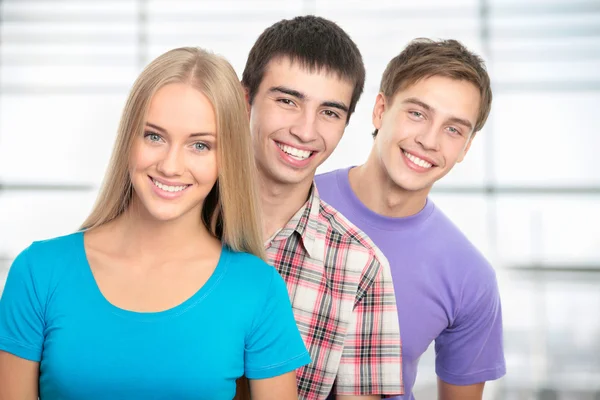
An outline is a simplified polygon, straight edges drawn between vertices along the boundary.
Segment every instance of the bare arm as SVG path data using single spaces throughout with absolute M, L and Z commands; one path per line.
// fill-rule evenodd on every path
M 252 400 L 298 400 L 296 377 L 295 370 L 282 375 L 271 378 L 252 380 L 250 380 L 250 391 Z
M 448 383 L 438 378 L 438 400 L 482 400 L 484 387 L 485 382 L 469 385 L 462 386 L 454 385 Z
M 6 352 L 0 350 L 0 399 L 5 400 L 38 400 L 38 395 L 39 363 L 23 359 Z

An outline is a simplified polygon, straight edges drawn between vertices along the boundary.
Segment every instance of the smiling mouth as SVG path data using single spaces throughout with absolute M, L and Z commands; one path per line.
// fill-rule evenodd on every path
M 435 165 L 431 163 L 420 158 L 409 153 L 404 150 L 402 150 L 403 154 L 413 163 L 418 166 L 428 169 L 434 166 Z
M 171 186 L 164 184 L 151 177 L 150 177 L 153 184 L 158 188 L 166 192 L 174 193 L 184 191 L 182 190 L 188 189 L 187 188 L 192 185 L 187 185 Z
M 285 153 L 294 159 L 301 161 L 305 160 L 312 156 L 315 152 L 313 151 L 297 149 L 297 148 L 286 145 L 279 142 L 275 142 L 278 147 Z

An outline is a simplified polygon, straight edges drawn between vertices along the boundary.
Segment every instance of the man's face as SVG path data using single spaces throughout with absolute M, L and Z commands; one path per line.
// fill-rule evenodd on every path
M 373 113 L 373 124 L 379 131 L 375 139 L 375 148 L 381 165 L 390 179 L 400 188 L 410 191 L 429 191 L 433 184 L 447 174 L 457 163 L 462 161 L 470 146 L 473 136 L 473 128 L 477 120 L 480 102 L 480 95 L 476 86 L 469 82 L 438 76 L 434 76 L 422 80 L 404 89 L 398 91 L 392 99 L 386 99 L 382 94 L 378 95 Z
M 351 83 L 324 69 L 311 71 L 303 67 L 298 63 L 292 63 L 286 56 L 269 61 L 264 76 L 251 105 L 250 123 L 257 164 L 262 178 L 272 183 L 283 185 L 297 185 L 312 182 L 317 168 L 328 158 L 338 144 L 345 129 L 353 88 Z

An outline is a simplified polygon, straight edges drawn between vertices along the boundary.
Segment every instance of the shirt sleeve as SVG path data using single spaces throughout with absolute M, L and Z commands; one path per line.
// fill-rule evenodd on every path
M 40 362 L 44 337 L 44 313 L 39 291 L 36 287 L 35 280 L 28 257 L 29 249 L 26 249 L 17 256 L 10 268 L 0 302 L 0 350 L 7 352 L 24 359 Z
M 308 364 L 311 360 L 297 327 L 285 283 L 275 268 L 271 267 L 272 272 L 271 281 L 265 296 L 265 301 L 261 308 L 256 310 L 257 314 L 250 333 L 247 337 L 245 352 L 245 376 L 250 379 L 263 379 L 278 376 Z
M 468 385 L 501 378 L 505 373 L 505 362 L 503 348 L 502 319 L 501 304 L 497 282 L 493 270 L 488 270 L 488 275 L 476 277 L 467 280 L 464 285 L 460 308 L 453 324 L 442 332 L 435 342 L 436 358 L 436 373 L 445 382 L 456 385 Z
M 356 302 L 348 328 L 335 385 L 335 392 L 339 395 L 372 395 L 379 394 L 385 397 L 404 394 L 402 375 L 402 359 L 400 333 L 394 288 L 391 273 L 387 259 L 372 256 L 365 268 L 359 284 Z

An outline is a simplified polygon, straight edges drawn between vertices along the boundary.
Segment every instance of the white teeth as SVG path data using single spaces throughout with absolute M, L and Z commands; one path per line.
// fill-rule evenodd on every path
M 190 185 L 178 186 L 171 186 L 165 185 L 161 183 L 154 179 L 152 179 L 153 184 L 162 190 L 169 192 L 178 192 L 183 190 L 189 186 Z
M 298 149 L 290 146 L 278 143 L 276 144 L 286 153 L 294 158 L 298 160 L 302 160 L 306 159 L 310 156 L 312 152 L 311 151 L 303 150 Z
M 404 151 L 403 150 L 404 155 L 415 164 L 424 168 L 428 168 L 432 167 L 432 164 L 413 155 Z

